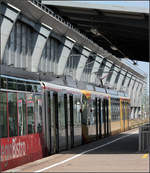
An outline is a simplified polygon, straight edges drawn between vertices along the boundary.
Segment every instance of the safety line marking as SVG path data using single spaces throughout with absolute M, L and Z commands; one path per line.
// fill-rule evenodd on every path
M 148 154 L 145 154 L 141 157 L 144 159 L 148 157 Z
M 133 135 L 137 133 L 138 132 L 135 132 L 130 134 L 119 138 L 107 143 L 96 147 L 85 151 L 83 152 L 81 152 L 81 153 L 69 158 L 59 162 L 49 166 L 39 170 L 33 172 L 42 172 L 48 169 L 50 169 L 57 166 L 67 162 L 81 156 L 82 155 L 86 153 L 88 153 L 95 150 L 102 148 L 119 140 L 127 137 Z

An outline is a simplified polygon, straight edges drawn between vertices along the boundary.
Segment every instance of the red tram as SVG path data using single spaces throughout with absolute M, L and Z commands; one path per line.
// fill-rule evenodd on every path
M 0 166 L 1 171 L 12 168 L 25 163 L 39 159 L 43 157 L 43 135 L 42 112 L 42 106 L 41 101 L 42 97 L 41 92 L 41 87 L 39 82 L 8 77 L 3 75 L 1 78 L 0 101 L 0 155 L 1 159 Z

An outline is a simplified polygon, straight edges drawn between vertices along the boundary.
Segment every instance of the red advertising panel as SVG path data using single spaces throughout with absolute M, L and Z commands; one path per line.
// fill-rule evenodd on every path
M 29 162 L 42 158 L 43 154 L 42 149 L 42 141 L 40 135 L 41 134 L 30 134 L 32 135 L 21 136 L 6 138 L 0 139 L 1 148 L 0 149 L 1 154 L 0 155 L 1 159 L 0 157 L 1 162 L 0 164 L 1 170 L 4 170 L 12 168 L 26 163 Z

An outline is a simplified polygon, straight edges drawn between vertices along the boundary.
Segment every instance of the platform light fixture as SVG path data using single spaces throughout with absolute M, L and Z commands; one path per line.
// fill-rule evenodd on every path
M 109 47 L 113 50 L 117 51 L 118 49 L 113 45 L 112 45 Z

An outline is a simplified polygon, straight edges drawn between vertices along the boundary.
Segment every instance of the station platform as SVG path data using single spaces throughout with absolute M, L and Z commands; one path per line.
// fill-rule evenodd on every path
M 149 172 L 149 153 L 140 153 L 138 150 L 138 133 L 139 133 L 138 129 L 134 129 L 129 131 L 121 133 L 121 134 L 102 139 L 85 145 L 80 146 L 76 148 L 53 155 L 40 160 L 35 161 L 13 169 L 8 170 L 5 172 Z

